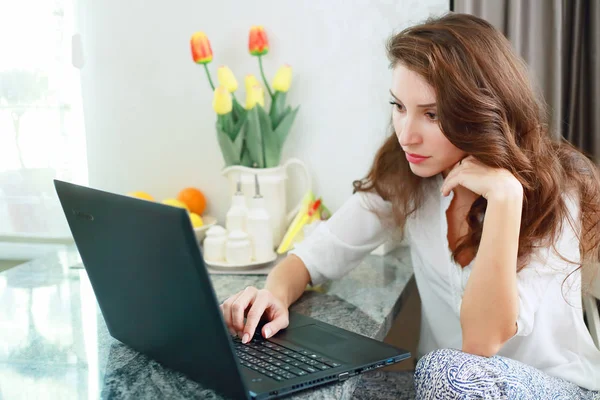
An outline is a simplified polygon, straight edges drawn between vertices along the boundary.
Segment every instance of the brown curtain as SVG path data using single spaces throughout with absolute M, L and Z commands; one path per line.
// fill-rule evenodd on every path
M 597 163 L 600 159 L 600 11 L 600 0 L 564 0 L 563 49 L 564 54 L 562 80 L 563 90 L 561 102 L 563 118 L 562 133 L 565 138 L 594 158 Z
M 454 0 L 454 11 L 468 13 L 484 18 L 504 33 L 529 66 L 531 76 L 549 107 L 551 125 L 555 135 L 564 137 L 596 160 L 600 159 L 600 57 L 600 0 Z

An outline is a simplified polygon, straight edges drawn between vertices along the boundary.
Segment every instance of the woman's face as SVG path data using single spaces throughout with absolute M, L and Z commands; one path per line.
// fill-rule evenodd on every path
M 426 82 L 422 76 L 399 64 L 394 68 L 391 93 L 393 105 L 393 125 L 400 144 L 404 151 L 412 172 L 417 175 L 424 178 L 436 175 L 441 172 L 445 173 L 463 158 L 468 155 L 453 145 L 441 131 L 437 115 L 436 100 L 434 89 Z

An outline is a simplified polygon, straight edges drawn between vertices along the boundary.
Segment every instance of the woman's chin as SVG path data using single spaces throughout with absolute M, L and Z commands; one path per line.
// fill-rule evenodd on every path
M 414 174 L 422 178 L 428 178 L 436 175 L 440 173 L 441 171 L 435 168 L 427 167 L 428 166 L 418 164 L 410 163 L 410 168 L 413 173 Z

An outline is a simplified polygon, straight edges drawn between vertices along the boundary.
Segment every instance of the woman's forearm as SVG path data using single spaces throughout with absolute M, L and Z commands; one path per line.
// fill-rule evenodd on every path
M 288 307 L 296 301 L 303 293 L 307 285 L 310 281 L 310 276 L 302 260 L 298 257 L 292 254 L 287 257 L 272 270 L 269 274 L 264 288 L 268 290 L 276 297 L 284 303 Z
M 460 312 L 463 341 L 463 351 L 484 356 L 491 356 L 497 353 L 503 344 L 516 333 L 516 322 L 518 315 L 518 299 L 516 270 L 520 227 L 522 210 L 523 194 L 516 191 L 516 193 L 506 193 L 501 196 L 489 198 L 486 212 L 481 240 L 471 275 L 466 286 Z

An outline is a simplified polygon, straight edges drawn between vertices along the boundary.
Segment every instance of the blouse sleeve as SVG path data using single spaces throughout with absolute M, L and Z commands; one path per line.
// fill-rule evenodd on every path
M 321 224 L 303 241 L 297 245 L 290 253 L 299 257 L 304 263 L 310 275 L 312 285 L 317 285 L 327 280 L 337 279 L 345 275 L 358 265 L 369 253 L 391 237 L 393 230 L 389 224 L 383 222 L 386 216 L 391 216 L 391 205 L 376 194 L 359 192 L 352 195 L 343 205 L 329 220 Z

